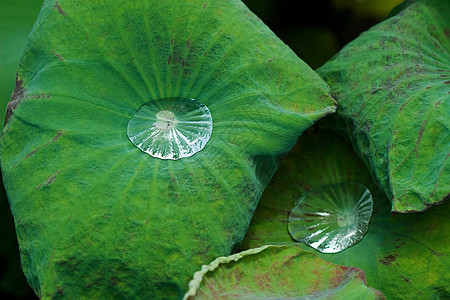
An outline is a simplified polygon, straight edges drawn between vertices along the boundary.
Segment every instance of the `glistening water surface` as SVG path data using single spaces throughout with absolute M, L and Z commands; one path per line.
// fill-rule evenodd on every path
M 371 193 L 367 187 L 357 182 L 344 182 L 346 183 L 333 184 L 317 187 L 303 194 L 289 214 L 288 230 L 292 238 L 300 242 L 304 242 L 318 251 L 325 253 L 334 253 L 339 252 L 357 243 L 363 238 L 367 231 L 373 210 L 373 202 Z
M 164 98 L 152 100 L 142 105 L 134 114 L 130 120 L 127 127 L 127 133 L 128 137 L 133 144 L 144 152 L 156 158 L 175 160 L 191 156 L 203 149 L 212 135 L 213 123 L 210 111 L 205 105 L 194 99 L 174 97 L 175 98 Z

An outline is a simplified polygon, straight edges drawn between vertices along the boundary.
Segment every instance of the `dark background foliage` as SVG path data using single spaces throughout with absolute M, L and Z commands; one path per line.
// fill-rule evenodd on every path
M 328 60 L 346 44 L 373 25 L 383 20 L 392 8 L 402 0 L 328 0 L 310 1 L 288 0 L 244 0 L 248 7 L 265 22 L 268 26 L 306 62 L 314 69 L 320 66 Z M 15 80 L 15 74 L 27 36 L 38 15 L 43 0 L 0 0 L 0 100 L 1 118 L 4 118 L 4 110 L 14 88 Z M 5 192 L 1 184 L 0 195 L 0 299 L 36 299 L 34 293 L 28 286 L 20 268 L 19 253 L 14 230 L 14 223 L 9 208 Z

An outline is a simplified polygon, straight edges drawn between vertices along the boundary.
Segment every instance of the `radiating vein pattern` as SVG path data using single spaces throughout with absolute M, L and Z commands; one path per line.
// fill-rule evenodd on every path
M 317 250 L 324 253 L 336 253 L 344 250 L 360 241 L 364 236 L 368 229 L 369 223 L 373 210 L 373 203 L 372 196 L 368 188 L 360 183 L 352 182 L 331 184 L 318 187 L 303 194 L 289 214 L 288 230 L 293 239 L 307 244 Z
M 84 3 L 74 0 L 45 0 L 41 14 L 31 35 L 17 74 L 16 102 L 9 106 L 10 119 L 0 141 L 0 157 L 4 180 L 16 220 L 21 220 L 17 230 L 23 254 L 23 271 L 39 297 L 51 299 L 65 282 L 75 283 L 64 290 L 64 298 L 78 298 L 82 295 L 94 299 L 106 294 L 111 298 L 180 299 L 193 272 L 204 263 L 231 253 L 242 241 L 263 190 L 276 170 L 280 158 L 291 149 L 300 134 L 320 118 L 334 111 L 336 105 L 328 85 L 291 50 L 240 1 L 170 0 L 129 1 L 93 0 Z M 102 280 L 107 272 L 113 279 Z
M 211 136 L 213 127 L 212 118 L 209 109 L 203 104 L 195 99 L 179 98 L 170 98 L 156 99 L 143 104 L 135 113 L 130 120 L 127 127 L 127 134 L 131 142 L 138 148 L 156 158 L 177 160 L 185 157 L 189 157 L 200 151 L 205 147 Z

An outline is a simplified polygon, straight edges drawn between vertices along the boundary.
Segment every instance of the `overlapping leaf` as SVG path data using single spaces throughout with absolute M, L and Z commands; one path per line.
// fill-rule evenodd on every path
M 1 141 L 1 166 L 16 225 L 24 271 L 32 287 L 43 297 L 77 297 L 82 294 L 87 297 L 133 298 L 138 296 L 156 299 L 181 297 L 186 289 L 189 277 L 202 264 L 216 257 L 228 254 L 241 242 L 262 191 L 275 171 L 279 158 L 293 146 L 298 136 L 317 119 L 334 111 L 334 102 L 329 93 L 328 86 L 239 1 L 71 1 L 45 1 L 21 62 L 16 89 L 8 108 L 7 124 Z M 151 100 L 169 97 L 194 98 L 209 107 L 214 124 L 211 138 L 205 148 L 194 156 L 176 161 L 155 159 L 134 146 L 127 137 L 127 123 L 141 105 Z
M 314 133 L 314 129 L 301 137 L 296 146 L 281 164 L 271 183 L 264 193 L 243 243 L 242 249 L 249 249 L 267 244 L 286 245 L 297 245 L 314 252 L 327 261 L 342 265 L 361 268 L 365 273 L 369 285 L 379 290 L 389 299 L 414 299 L 421 297 L 428 299 L 449 296 L 450 292 L 448 287 L 450 263 L 450 247 L 447 242 L 450 238 L 448 230 L 450 215 L 450 205 L 446 203 L 439 207 L 433 208 L 426 212 L 412 215 L 391 215 L 389 202 L 371 181 L 369 174 L 363 163 L 351 150 L 351 146 L 338 136 L 322 131 Z M 289 212 L 303 192 L 317 186 L 348 181 L 356 181 L 370 187 L 374 196 L 374 210 L 367 234 L 359 243 L 339 253 L 333 254 L 319 253 L 303 243 L 298 243 L 292 239 L 288 232 L 287 224 Z
M 339 105 L 339 116 L 347 122 L 349 134 L 353 139 L 360 155 L 370 167 L 382 188 L 392 203 L 392 210 L 398 212 L 423 211 L 432 205 L 441 203 L 447 199 L 450 191 L 450 165 L 448 161 L 450 145 L 450 100 L 449 96 L 450 60 L 450 6 L 448 1 L 434 0 L 430 1 L 408 1 L 403 11 L 375 26 L 342 49 L 338 55 L 318 70 L 337 94 Z
M 190 283 L 190 289 L 184 299 L 306 299 L 310 298 L 319 299 L 384 299 L 383 295 L 378 291 L 366 286 L 366 281 L 362 270 L 350 267 L 345 267 L 326 262 L 314 254 L 294 246 L 264 246 L 217 259 L 208 265 L 204 265 L 200 271 L 196 272 L 193 279 Z

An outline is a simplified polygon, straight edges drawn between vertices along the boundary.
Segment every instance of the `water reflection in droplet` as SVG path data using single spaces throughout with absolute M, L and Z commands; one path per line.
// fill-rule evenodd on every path
M 154 157 L 164 159 L 170 159 L 175 160 L 191 156 L 203 149 L 211 137 L 213 125 L 210 111 L 206 106 L 197 100 L 184 98 L 163 98 L 150 101 L 142 105 L 134 114 L 128 123 L 127 130 L 128 137 L 135 146 Z
M 359 242 L 364 236 L 368 229 L 369 223 L 373 210 L 373 203 L 372 196 L 368 188 L 360 183 L 352 182 L 326 185 L 315 188 L 303 194 L 289 214 L 288 230 L 293 239 L 305 243 L 319 251 L 325 253 L 334 253 L 339 252 Z

